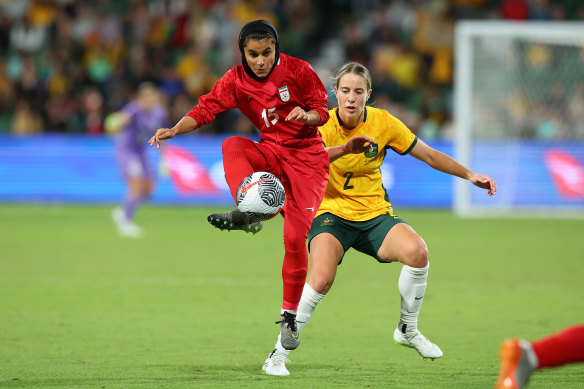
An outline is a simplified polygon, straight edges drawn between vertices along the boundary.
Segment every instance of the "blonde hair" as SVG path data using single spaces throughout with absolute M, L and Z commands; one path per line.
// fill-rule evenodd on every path
M 338 70 L 333 78 L 333 84 L 337 89 L 339 86 L 340 80 L 343 75 L 351 73 L 358 75 L 365 79 L 367 86 L 367 90 L 371 90 L 372 80 L 371 75 L 368 69 L 363 65 L 359 63 L 355 62 L 347 62 Z

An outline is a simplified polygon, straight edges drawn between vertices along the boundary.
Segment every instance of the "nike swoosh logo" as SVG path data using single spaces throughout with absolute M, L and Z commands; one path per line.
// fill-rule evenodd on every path
M 424 296 L 424 295 L 420 297 L 415 297 L 415 300 L 421 300 Z
M 269 179 L 266 178 L 266 179 L 259 180 L 250 184 L 246 186 L 247 185 L 242 185 L 241 189 L 241 193 L 246 193 L 250 188 L 259 183 L 264 181 L 268 181 Z
M 309 207 L 304 209 L 309 210 L 310 210 L 314 212 L 314 207 Z

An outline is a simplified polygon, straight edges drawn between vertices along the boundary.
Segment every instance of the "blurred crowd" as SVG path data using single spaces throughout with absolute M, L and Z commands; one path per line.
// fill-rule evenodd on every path
M 584 20 L 584 6 L 580 0 L 384 0 L 225 0 L 103 0 L 91 2 L 82 0 L 0 0 L 0 132 L 26 134 L 46 132 L 102 134 L 105 116 L 120 109 L 133 95 L 138 85 L 145 81 L 154 82 L 163 92 L 172 123 L 178 121 L 215 82 L 225 71 L 241 61 L 236 39 L 241 26 L 250 20 L 260 18 L 271 20 L 280 32 L 282 52 L 310 61 L 332 93 L 330 79 L 336 68 L 348 60 L 360 61 L 372 70 L 374 94 L 371 101 L 375 106 L 386 109 L 402 120 L 415 132 L 427 138 L 452 137 L 453 51 L 455 22 L 462 19 L 557 20 Z M 251 134 L 258 130 L 236 110 L 218 115 L 214 123 L 203 128 L 201 132 Z M 331 107 L 337 102 L 331 92 Z M 524 136 L 538 136 L 527 132 Z

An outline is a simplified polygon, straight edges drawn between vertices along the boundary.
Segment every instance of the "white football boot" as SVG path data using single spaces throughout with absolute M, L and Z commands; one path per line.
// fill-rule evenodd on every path
M 116 207 L 112 212 L 112 218 L 117 228 L 118 234 L 123 237 L 136 238 L 142 237 L 143 233 L 142 229 L 137 225 L 133 222 L 126 219 L 122 208 Z
M 118 232 L 119 235 L 123 237 L 134 238 L 141 238 L 143 234 L 142 228 L 135 224 L 135 223 L 127 221 L 127 222 L 120 224 L 117 226 Z
M 279 351 L 275 348 L 269 355 L 263 365 L 262 369 L 267 375 L 280 376 L 289 376 L 290 374 L 286 367 L 285 363 L 291 361 L 287 358 L 288 354 L 288 351 Z
M 424 359 L 429 358 L 433 360 L 444 355 L 439 347 L 431 342 L 416 329 L 405 333 L 404 333 L 397 328 L 394 332 L 394 337 L 395 343 L 407 347 L 414 348 Z

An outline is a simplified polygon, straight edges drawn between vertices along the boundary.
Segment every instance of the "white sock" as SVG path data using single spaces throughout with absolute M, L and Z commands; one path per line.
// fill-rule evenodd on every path
M 277 354 L 283 354 L 287 356 L 288 356 L 290 350 L 285 349 L 281 344 L 281 333 L 279 333 L 278 336 L 277 340 L 274 347 L 276 351 Z
M 303 291 L 296 315 L 296 319 L 298 331 L 300 333 L 312 315 L 316 307 L 325 296 L 317 292 L 307 283 L 305 283 Z M 278 353 L 285 353 L 287 356 L 290 351 L 285 349 L 281 344 L 281 336 L 279 333 L 275 346 Z
M 407 265 L 403 265 L 399 279 L 398 286 L 401 297 L 400 320 L 398 327 L 404 333 L 417 329 L 417 319 L 423 300 L 426 288 L 429 264 L 423 268 L 414 268 Z
M 303 329 L 306 324 L 311 317 L 315 310 L 317 305 L 321 302 L 325 295 L 321 294 L 317 292 L 307 283 L 305 283 L 302 294 L 300 302 L 298 307 L 298 311 L 296 319 L 299 333 Z

